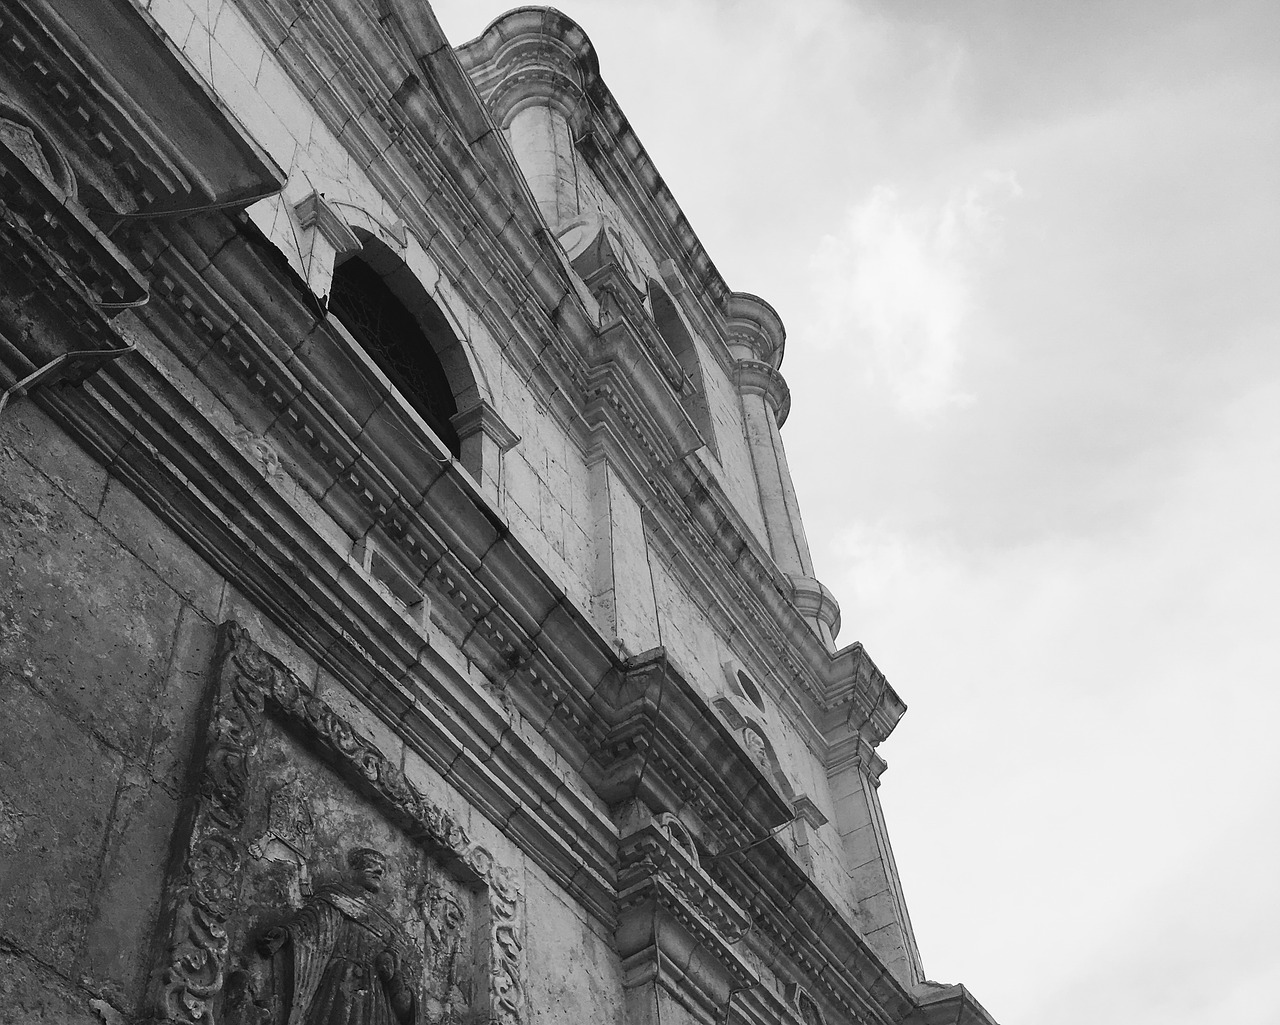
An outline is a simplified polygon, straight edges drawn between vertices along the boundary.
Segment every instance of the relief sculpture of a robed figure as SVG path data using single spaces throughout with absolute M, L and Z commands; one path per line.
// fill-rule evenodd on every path
M 407 977 L 409 943 L 398 923 L 374 898 L 382 886 L 386 856 L 371 848 L 357 848 L 348 857 L 354 880 L 321 888 L 287 924 L 270 929 L 258 942 L 259 953 L 272 959 L 276 968 L 278 1019 L 282 1025 L 418 1025 L 420 1003 L 412 979 Z
M 481 1020 L 503 1025 L 523 1025 L 521 898 L 513 873 L 473 840 L 452 815 L 408 781 L 404 773 L 278 661 L 262 652 L 241 628 L 231 623 L 223 627 L 206 737 L 193 756 L 193 783 L 167 884 L 151 1023 L 171 1025 L 455 1025 Z

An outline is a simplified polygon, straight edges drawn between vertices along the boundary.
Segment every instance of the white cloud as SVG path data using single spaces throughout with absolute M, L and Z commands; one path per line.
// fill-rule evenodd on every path
M 1280 564 L 1280 484 L 1258 471 L 1280 460 L 1280 383 L 1262 383 L 1226 408 L 1179 458 L 1144 529 L 1088 538 L 1059 535 L 981 553 L 936 532 L 920 536 L 889 522 L 851 522 L 842 539 L 840 573 L 826 580 L 844 604 L 845 619 L 912 708 L 885 749 L 891 768 L 881 792 L 926 968 L 934 979 L 966 981 L 999 1020 L 1038 1022 L 1275 1023 L 1280 999 L 1273 987 L 1280 940 L 1267 926 L 1280 914 L 1280 891 L 1273 868 L 1280 830 L 1269 810 L 1280 795 L 1280 759 L 1272 737 L 1279 707 L 1274 567 Z M 940 850 L 939 837 L 967 838 Z
M 913 416 L 926 416 L 974 400 L 960 386 L 959 375 L 968 324 L 978 303 L 981 270 L 998 246 L 1002 218 L 998 208 L 1022 193 L 1012 172 L 988 172 L 966 187 L 955 189 L 939 201 L 908 202 L 894 186 L 879 185 L 849 211 L 841 234 L 824 236 L 812 261 L 821 334 L 827 344 L 844 343 L 866 351 L 871 358 L 865 368 L 872 383 L 888 389 L 899 409 Z

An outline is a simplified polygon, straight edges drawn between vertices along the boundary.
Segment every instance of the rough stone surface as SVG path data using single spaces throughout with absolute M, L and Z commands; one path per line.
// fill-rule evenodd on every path
M 96 998 L 70 988 L 61 976 L 31 958 L 0 949 L 0 1025 L 102 1025 L 103 1019 L 90 1005 Z
M 783 447 L 782 325 L 761 299 L 729 291 L 603 81 L 583 30 L 553 10 L 520 8 L 455 52 L 411 0 L 366 5 L 316 0 L 281 20 L 273 3 L 151 1 L 77 7 L 78 35 L 17 7 L 1 44 L 42 68 L 39 84 L 0 59 L 0 93 L 32 113 L 0 148 L 0 383 L 19 379 L 55 354 L 97 349 L 105 362 L 74 367 L 88 382 L 12 397 L 0 417 L 0 1022 L 284 1023 L 299 991 L 280 981 L 316 957 L 315 988 L 354 1018 L 385 997 L 381 1018 L 422 1025 L 786 1021 L 922 1022 L 922 973 L 876 790 L 883 763 L 869 746 L 891 730 L 903 703 L 857 648 L 838 656 L 789 577 L 818 595 Z M 484 431 L 454 461 L 405 397 L 327 314 L 323 293 L 339 258 L 365 260 L 422 328 L 456 406 Z M 100 38 L 162 73 L 172 96 L 116 67 L 145 117 L 86 85 L 78 38 Z M 60 158 L 85 195 L 115 210 L 94 220 L 49 185 Z M 321 200 L 343 247 L 312 245 L 298 209 Z M 51 95 L 95 127 L 88 136 L 47 112 Z M 108 297 L 136 287 L 149 301 L 122 312 Z M 801 831 L 786 822 L 794 807 L 818 809 Z M 353 946 L 335 954 L 311 918 Z M 991 1025 L 971 1008 L 956 1025 Z
M 0 839 L 6 854 L 0 861 L 0 928 L 5 939 L 62 972 L 69 972 L 82 948 L 87 925 L 93 914 L 103 845 L 110 824 L 123 760 L 119 754 L 72 722 L 18 675 L 7 671 L 0 678 L 0 719 L 6 726 L 0 733 Z

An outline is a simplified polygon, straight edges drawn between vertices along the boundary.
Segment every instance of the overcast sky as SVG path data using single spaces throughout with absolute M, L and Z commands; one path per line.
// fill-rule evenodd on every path
M 861 639 L 911 708 L 882 751 L 891 764 L 880 790 L 927 975 L 965 983 L 1004 1025 L 1277 1025 L 1280 1021 L 1280 424 L 1280 3 L 1158 0 L 851 0 L 561 3 L 596 44 L 604 77 L 729 285 L 767 298 L 786 322 L 793 409 L 784 433 L 819 576 L 842 602 L 842 642 Z M 502 5 L 445 0 L 432 4 L 455 44 L 476 36 Z

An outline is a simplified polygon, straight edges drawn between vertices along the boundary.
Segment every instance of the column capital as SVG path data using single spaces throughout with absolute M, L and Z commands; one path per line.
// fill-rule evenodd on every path
M 782 427 L 790 411 L 790 392 L 785 380 L 779 370 L 769 363 L 754 359 L 741 359 L 734 365 L 734 383 L 741 395 L 756 394 L 762 395 L 772 409 L 778 426 Z

